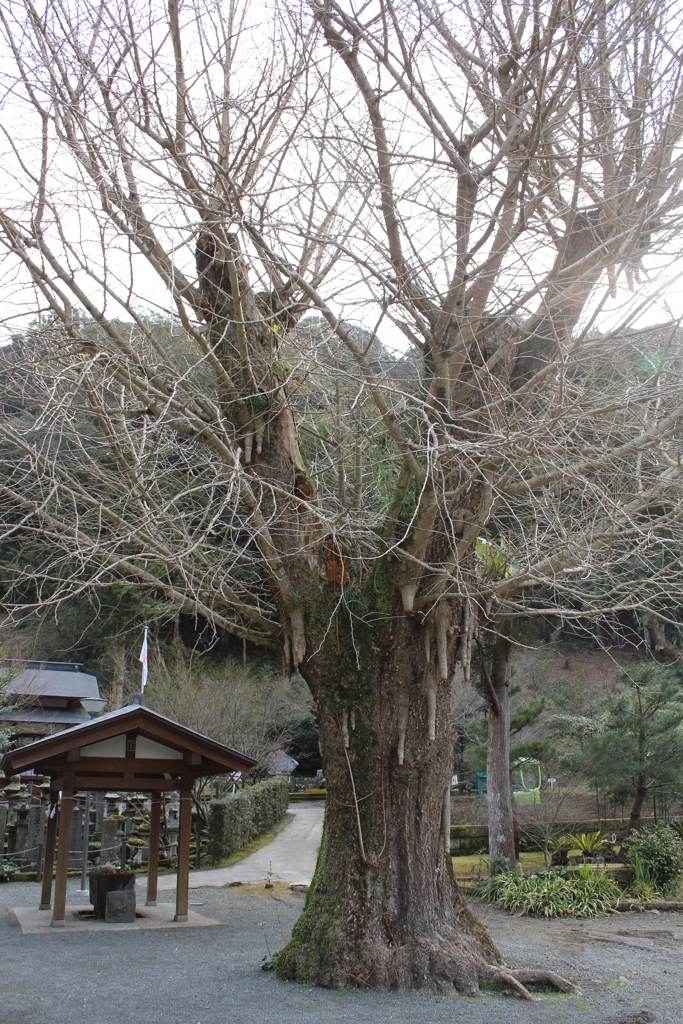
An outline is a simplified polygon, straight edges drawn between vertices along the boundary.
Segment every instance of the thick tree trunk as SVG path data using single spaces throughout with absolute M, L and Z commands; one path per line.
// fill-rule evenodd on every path
M 627 833 L 628 835 L 637 827 L 641 814 L 643 805 L 647 795 L 647 789 L 645 775 L 640 775 L 637 780 L 636 795 L 633 804 L 631 808 Z
M 332 987 L 365 986 L 377 989 L 429 988 L 444 991 L 476 992 L 480 981 L 500 978 L 499 955 L 483 928 L 469 911 L 454 881 L 450 853 L 450 780 L 452 769 L 452 731 L 450 717 L 450 683 L 457 639 L 448 641 L 448 672 L 440 679 L 437 643 L 425 642 L 426 627 L 403 616 L 376 638 L 374 661 L 367 665 L 362 654 L 372 646 L 355 638 L 360 655 L 360 670 L 346 629 L 341 664 L 316 673 L 315 689 L 328 794 L 325 829 L 316 870 L 303 913 L 277 963 L 278 976 Z
M 510 693 L 511 671 L 511 644 L 505 636 L 499 636 L 496 640 L 492 662 L 491 681 L 497 705 L 492 702 L 489 717 L 487 768 L 487 797 L 489 836 L 489 856 L 492 873 L 509 870 L 514 871 L 516 867 L 514 829 L 514 813 L 510 769 Z
M 520 979 L 501 966 L 501 959 L 485 930 L 469 911 L 455 884 L 450 856 L 450 784 L 453 749 L 449 689 L 458 645 L 468 668 L 475 618 L 455 600 L 433 594 L 434 606 L 411 615 L 417 584 L 406 567 L 381 560 L 361 588 L 351 588 L 343 548 L 334 538 L 318 535 L 301 502 L 314 502 L 315 494 L 300 456 L 294 422 L 276 366 L 277 334 L 259 318 L 259 307 L 249 285 L 236 236 L 227 236 L 224 245 L 206 231 L 197 242 L 197 262 L 211 338 L 226 374 L 225 416 L 232 421 L 249 470 L 292 490 L 292 514 L 270 507 L 267 495 L 258 510 L 271 515 L 272 542 L 265 533 L 259 538 L 279 609 L 287 663 L 299 668 L 316 698 L 328 792 L 325 827 L 314 878 L 289 944 L 277 957 L 278 976 L 331 987 L 420 988 L 475 993 L 481 981 L 505 984 L 530 999 Z M 436 506 L 430 504 L 431 514 L 419 524 L 426 538 L 431 533 Z M 360 468 L 353 478 L 357 493 L 362 483 Z M 288 552 L 285 570 L 276 552 Z

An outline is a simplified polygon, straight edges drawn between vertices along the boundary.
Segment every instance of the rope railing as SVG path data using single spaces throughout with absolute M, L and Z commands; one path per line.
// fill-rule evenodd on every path
M 0 859 L 4 859 L 15 860 L 19 857 L 25 858 L 25 855 L 34 851 L 38 851 L 41 847 L 42 843 L 34 847 L 23 848 L 20 850 L 10 853 L 0 854 Z

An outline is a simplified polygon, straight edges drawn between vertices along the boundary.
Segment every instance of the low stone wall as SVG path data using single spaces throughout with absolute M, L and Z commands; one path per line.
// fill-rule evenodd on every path
M 488 825 L 475 825 L 451 826 L 451 856 L 473 856 L 488 852 Z M 628 820 L 607 821 L 594 819 L 579 821 L 556 821 L 552 828 L 552 835 L 557 836 L 573 833 L 590 833 L 598 831 L 610 834 L 615 833 L 619 844 L 625 839 L 628 824 Z M 543 823 L 525 822 L 520 825 L 520 849 L 524 852 L 531 852 L 542 848 L 542 837 L 548 826 Z M 641 824 L 653 823 L 653 818 L 642 818 Z

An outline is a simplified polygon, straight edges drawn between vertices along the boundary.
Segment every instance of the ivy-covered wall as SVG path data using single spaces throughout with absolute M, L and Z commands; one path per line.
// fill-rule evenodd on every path
M 208 853 L 214 864 L 252 842 L 262 833 L 284 818 L 289 804 L 289 782 L 284 775 L 246 788 L 222 799 L 210 802 L 208 832 Z

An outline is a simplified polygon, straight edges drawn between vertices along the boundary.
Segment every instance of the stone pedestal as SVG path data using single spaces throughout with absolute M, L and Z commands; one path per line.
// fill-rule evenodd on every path
M 134 888 L 121 891 L 110 891 L 106 897 L 106 903 L 105 920 L 110 923 L 134 923 L 136 918 L 136 896 Z

